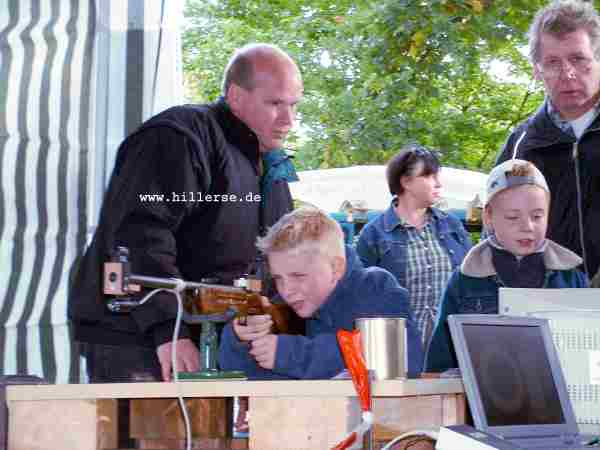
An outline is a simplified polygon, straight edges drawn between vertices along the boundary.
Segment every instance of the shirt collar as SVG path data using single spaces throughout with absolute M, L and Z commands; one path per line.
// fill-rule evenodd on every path
M 397 227 L 402 225 L 400 219 L 396 214 L 394 210 L 397 201 L 395 197 L 391 202 L 391 204 L 385 212 L 383 219 L 384 228 L 386 232 L 391 232 Z
M 548 96 L 546 99 L 546 110 L 548 115 L 554 124 L 565 133 L 569 134 L 573 137 L 576 137 L 572 129 L 570 122 L 566 120 L 561 117 L 559 112 L 552 103 L 551 99 Z M 594 111 L 594 117 L 590 123 L 593 123 L 596 118 L 600 115 L 600 98 L 593 107 Z
M 401 226 L 407 228 L 413 226 L 409 224 L 404 220 L 398 217 L 393 208 L 397 205 L 397 199 L 395 196 L 392 200 L 390 205 L 386 211 L 384 212 L 383 221 L 384 230 L 387 232 L 392 232 L 396 227 Z M 439 219 L 441 213 L 435 208 L 428 208 L 428 212 L 429 216 L 427 222 Z

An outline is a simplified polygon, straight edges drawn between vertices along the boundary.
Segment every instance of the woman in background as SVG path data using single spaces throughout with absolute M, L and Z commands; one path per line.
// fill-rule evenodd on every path
M 356 250 L 365 266 L 378 266 L 386 269 L 396 276 L 400 284 L 408 290 L 410 303 L 420 332 L 423 344 L 426 349 L 431 335 L 440 298 L 453 270 L 459 265 L 472 244 L 468 234 L 459 219 L 432 206 L 441 198 L 440 163 L 436 153 L 420 145 L 410 143 L 388 161 L 386 173 L 389 189 L 393 197 L 390 207 L 363 228 Z

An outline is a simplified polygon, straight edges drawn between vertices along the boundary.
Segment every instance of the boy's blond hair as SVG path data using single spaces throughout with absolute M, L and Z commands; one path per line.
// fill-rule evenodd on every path
M 345 253 L 343 232 L 339 224 L 320 209 L 309 207 L 302 207 L 283 216 L 270 228 L 265 236 L 257 238 L 257 248 L 267 255 L 273 252 L 296 250 L 300 252 L 308 250 L 318 252 L 329 257 L 344 257 Z

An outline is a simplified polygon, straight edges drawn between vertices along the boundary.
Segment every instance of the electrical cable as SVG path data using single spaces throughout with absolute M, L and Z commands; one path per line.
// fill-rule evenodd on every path
M 175 287 L 171 289 L 162 288 L 156 289 L 147 294 L 138 304 L 141 305 L 148 301 L 151 297 L 160 292 L 166 292 L 174 294 L 177 300 L 178 308 L 172 340 L 172 347 L 171 360 L 173 375 L 173 381 L 177 386 L 177 397 L 182 413 L 184 419 L 186 440 L 186 450 L 192 450 L 192 445 L 191 428 L 189 416 L 179 384 L 180 384 L 176 363 L 176 344 L 179 334 L 183 312 L 183 303 L 181 297 L 181 292 L 183 292 L 186 286 L 185 281 L 175 278 L 171 279 L 176 283 Z

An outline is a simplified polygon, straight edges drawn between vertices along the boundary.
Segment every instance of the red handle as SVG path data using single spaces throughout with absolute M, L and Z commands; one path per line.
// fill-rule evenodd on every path
M 370 411 L 371 407 L 371 397 L 369 385 L 369 376 L 365 361 L 363 356 L 360 331 L 355 330 L 351 332 L 346 330 L 338 330 L 337 337 L 345 363 L 353 381 L 356 390 L 359 396 L 361 407 L 363 411 Z

